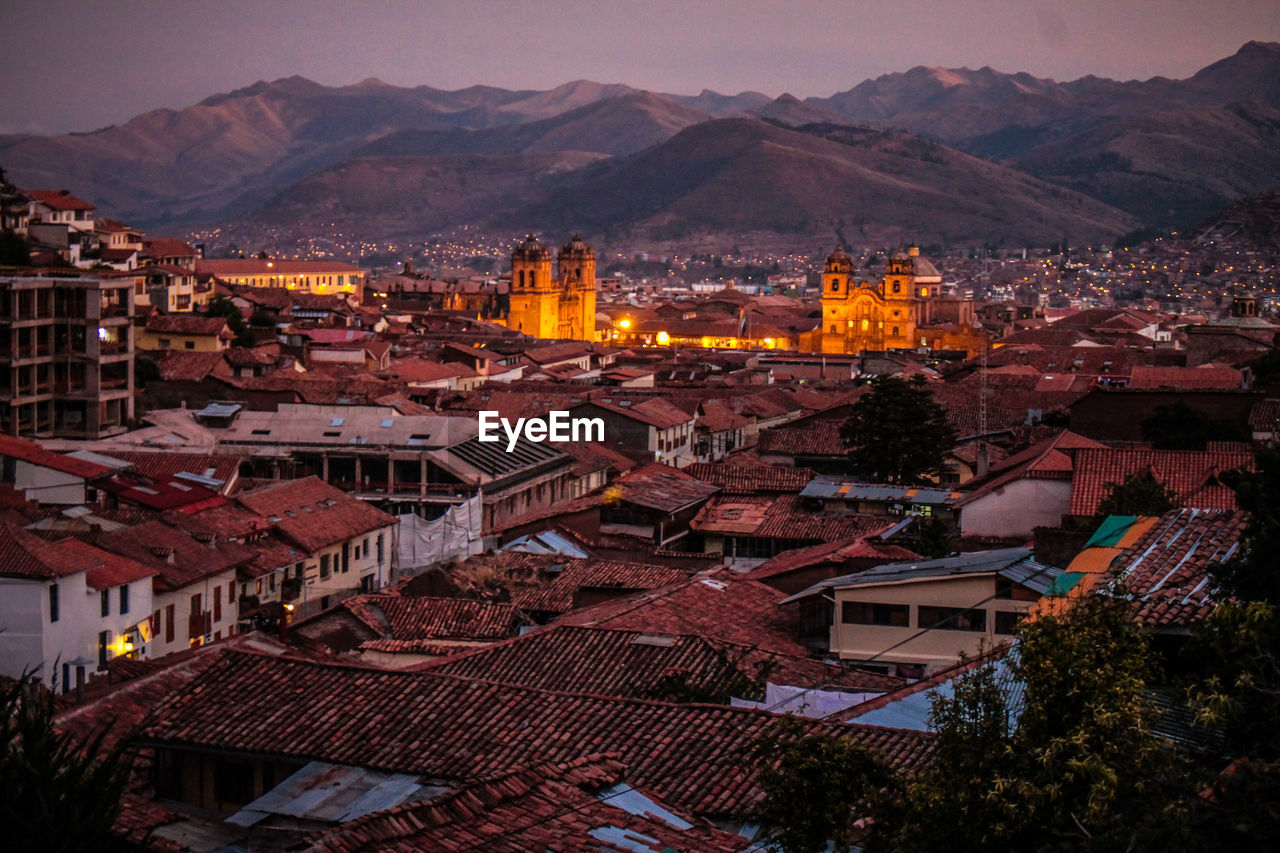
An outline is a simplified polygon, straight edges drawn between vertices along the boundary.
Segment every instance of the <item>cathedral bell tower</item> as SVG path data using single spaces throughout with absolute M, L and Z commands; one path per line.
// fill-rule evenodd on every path
M 510 294 L 510 308 L 509 327 L 528 335 L 543 338 L 556 337 L 558 321 L 556 306 L 556 292 L 552 276 L 551 254 L 533 235 L 529 235 L 513 252 Z
M 594 251 L 577 234 L 561 248 L 557 257 L 557 276 L 559 295 L 557 337 L 578 340 L 594 340 L 596 304 L 595 259 Z

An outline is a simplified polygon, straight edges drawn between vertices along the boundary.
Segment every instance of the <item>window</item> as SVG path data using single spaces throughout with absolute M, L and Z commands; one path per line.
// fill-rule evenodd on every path
M 1024 613 L 1015 611 L 996 611 L 994 615 L 994 631 L 996 634 L 1011 635 L 1015 632 L 1015 628 L 1023 618 Z
M 176 606 L 173 604 L 168 604 L 165 610 L 165 641 L 169 643 L 174 642 L 175 632 L 175 612 Z
M 109 590 L 105 589 L 100 592 L 100 614 L 102 617 L 106 617 L 110 615 L 110 607 Z
M 50 623 L 56 623 L 59 619 L 59 602 L 58 587 L 56 584 L 49 587 L 49 605 Z
M 831 288 L 832 292 L 839 292 L 839 285 L 838 281 L 834 280 L 831 283 Z
M 321 579 L 327 579 L 330 575 L 330 555 L 326 554 L 320 557 L 319 572 Z
M 892 335 L 897 336 L 899 335 L 899 327 L 895 326 L 893 327 L 892 328 Z
M 110 631 L 101 631 L 98 636 L 98 646 L 99 668 L 105 668 L 108 660 L 108 650 L 110 639 Z
M 377 537 L 377 561 L 380 566 L 384 561 L 384 539 L 383 534 L 379 533 Z
M 909 627 L 909 605 L 866 602 L 855 602 L 847 601 L 842 603 L 841 621 L 845 624 L 853 624 Z
M 191 341 L 187 341 L 183 343 L 186 350 L 195 350 L 195 342 Z
M 171 339 L 160 338 L 158 341 L 158 344 L 161 349 L 166 349 L 171 348 L 172 344 Z
M 969 609 L 926 606 L 919 606 L 918 611 L 918 626 L 922 629 L 956 630 L 981 632 L 986 630 L 986 611 L 981 609 Z
M 892 291 L 895 293 L 900 293 L 901 289 L 901 285 L 898 281 L 893 283 Z
M 1000 599 L 1013 599 L 1013 589 L 1014 585 L 1012 581 L 1000 578 L 997 578 L 996 587 L 995 598 Z
M 837 334 L 838 330 L 837 326 L 833 324 L 830 329 L 830 333 L 833 334 Z
M 121 615 L 127 614 L 129 611 L 129 586 L 126 584 L 120 586 L 119 591 L 119 611 Z

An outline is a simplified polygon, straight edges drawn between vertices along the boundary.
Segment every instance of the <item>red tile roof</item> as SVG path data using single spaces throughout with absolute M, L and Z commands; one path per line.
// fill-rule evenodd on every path
M 523 610 L 544 613 L 564 613 L 573 609 L 580 590 L 602 590 L 628 592 L 660 588 L 689 578 L 690 571 L 664 566 L 589 558 L 581 559 L 555 560 L 562 568 L 553 580 L 530 587 L 524 587 L 513 591 L 512 601 Z M 518 561 L 507 556 L 503 565 L 515 565 Z M 535 562 L 543 565 L 547 558 L 541 558 Z
M 672 467 L 654 463 L 632 472 L 617 480 L 609 490 L 607 500 L 614 499 L 661 511 L 672 512 L 704 500 L 719 491 L 719 486 L 698 480 Z
M 1233 470 L 1253 471 L 1254 459 L 1252 453 L 1139 449 L 1085 448 L 1076 451 L 1074 461 L 1075 468 L 1068 514 L 1079 516 L 1092 516 L 1107 493 L 1109 485 L 1122 483 L 1129 475 L 1149 473 L 1183 506 L 1204 509 L 1235 509 L 1236 505 L 1234 492 L 1220 482 L 1220 475 Z
M 219 277 L 236 276 L 318 274 L 330 273 L 355 274 L 363 273 L 363 269 L 344 263 L 331 261 L 247 258 L 217 259 L 201 258 L 196 260 L 195 270 L 199 273 L 208 273 Z
M 67 190 L 50 190 L 34 189 L 23 191 L 25 195 L 38 201 L 53 210 L 66 210 L 75 211 L 96 209 L 94 205 L 73 195 Z
M 1228 561 L 1238 553 L 1246 522 L 1245 514 L 1238 510 L 1211 510 L 1181 509 L 1165 514 L 1111 564 L 1109 575 L 1123 583 L 1126 597 L 1134 601 L 1134 618 L 1141 623 L 1155 627 L 1187 627 L 1207 616 L 1213 605 L 1213 580 L 1208 570 L 1216 564 Z
M 604 840 L 609 832 L 624 833 L 628 839 L 644 839 L 645 849 L 694 850 L 710 853 L 733 853 L 749 846 L 746 839 L 720 831 L 708 823 L 680 818 L 685 828 L 653 812 L 637 810 L 617 794 L 632 789 L 624 784 L 626 766 L 605 756 L 590 756 L 577 760 L 522 769 L 427 800 L 371 814 L 329 830 L 314 840 L 311 853 L 362 853 L 483 850 L 488 851 L 531 851 L 554 850 L 563 853 L 587 853 L 620 848 Z M 668 808 L 659 801 L 646 808 Z
M 8 435 L 0 435 L 0 456 L 21 460 L 37 466 L 55 470 L 88 480 L 109 476 L 116 470 L 93 462 L 46 450 L 35 442 Z
M 656 633 L 690 633 L 716 640 L 799 656 L 808 655 L 808 649 L 798 643 L 794 608 L 779 608 L 786 594 L 760 582 L 721 571 L 700 575 L 663 588 L 637 593 L 571 613 L 557 621 L 562 624 L 635 630 Z
M 4 523 L 0 525 L 0 576 L 29 579 L 51 579 L 76 573 L 94 567 L 96 563 L 87 561 L 79 555 L 62 548 L 61 543 L 49 542 L 28 532 L 15 524 Z
M 148 332 L 193 335 L 212 335 L 216 336 L 229 331 L 225 317 L 190 314 L 152 314 L 147 318 L 146 327 Z
M 798 493 L 766 496 L 717 496 L 704 506 L 690 524 L 691 529 L 734 536 L 796 540 L 835 541 L 878 532 L 891 525 L 883 516 L 829 516 L 806 509 Z
M 629 406 L 622 405 L 617 401 L 610 402 L 594 399 L 584 405 L 593 405 L 619 415 L 641 422 L 659 429 L 668 429 L 692 422 L 694 417 L 668 400 L 660 398 L 650 398 Z
M 515 636 L 521 626 L 533 624 L 519 609 L 511 604 L 453 598 L 388 595 L 360 595 L 344 601 L 342 606 L 384 639 L 404 641 L 453 640 L 498 640 Z
M 185 241 L 179 238 L 150 237 L 143 240 L 143 249 L 150 257 L 196 257 L 197 251 Z M 182 270 L 190 275 L 192 270 Z
M 841 419 L 807 421 L 804 425 L 788 426 L 760 431 L 756 448 L 758 453 L 797 456 L 818 456 L 843 457 L 849 452 L 840 435 Z
M 302 479 L 282 481 L 239 494 L 235 499 L 242 505 L 270 519 L 284 536 L 312 552 L 346 541 L 356 536 L 396 524 L 394 517 L 313 476 Z
M 225 359 L 225 352 L 221 351 L 204 352 L 168 349 L 147 357 L 156 362 L 162 381 L 177 381 L 200 382 L 210 375 Z
M 91 589 L 104 590 L 158 575 L 158 570 L 127 557 L 98 548 L 76 539 L 68 539 L 57 543 L 57 547 L 70 556 L 83 560 L 85 565 L 89 567 L 86 573 L 86 583 Z
M 803 467 L 793 467 L 754 465 L 730 465 L 715 463 L 694 463 L 680 470 L 698 479 L 722 486 L 722 495 L 751 495 L 763 492 L 800 492 L 814 477 L 813 469 Z
M 833 575 L 845 574 L 853 570 L 840 571 L 841 566 L 867 565 L 867 560 L 873 560 L 880 564 L 923 559 L 921 555 L 901 546 L 890 544 L 881 540 L 874 533 L 847 539 L 839 539 L 803 548 L 786 551 L 770 559 L 753 569 L 744 576 L 753 580 L 762 580 L 806 568 L 824 565 L 833 565 Z
M 1261 432 L 1272 432 L 1280 430 L 1280 399 L 1269 398 L 1258 402 L 1252 407 L 1249 417 L 1249 425 L 1251 430 Z
M 103 454 L 132 464 L 134 473 L 159 481 L 171 479 L 182 473 L 191 474 L 220 480 L 229 486 L 238 478 L 240 460 L 237 456 L 150 452 L 142 451 L 119 451 L 112 449 Z
M 324 761 L 464 781 L 481 780 L 538 762 L 564 762 L 604 752 L 628 766 L 633 784 L 651 790 L 677 808 L 705 815 L 728 815 L 750 807 L 762 796 L 753 771 L 743 763 L 738 750 L 759 737 L 782 736 L 783 719 L 761 711 L 549 692 L 423 672 L 390 672 L 346 666 L 333 666 L 243 654 L 230 654 L 225 665 L 211 669 L 158 706 L 142 732 L 143 743 Z M 931 750 L 931 737 L 922 733 L 855 725 L 806 724 L 806 728 L 844 737 L 868 747 L 891 767 L 909 770 L 918 766 Z
M 1134 366 L 1128 385 L 1129 388 L 1141 390 L 1169 389 L 1176 390 L 1239 390 L 1242 386 L 1242 373 L 1234 368 L 1205 365 L 1195 368 Z
M 830 686 L 841 673 L 813 659 L 758 651 L 750 647 L 715 642 L 695 635 L 648 634 L 638 631 L 556 625 L 477 651 L 426 664 L 419 669 L 538 688 L 634 698 L 665 698 L 673 682 L 713 692 L 736 687 L 735 698 L 764 700 L 764 681 L 802 687 Z M 855 670 L 842 676 L 843 687 L 869 691 L 895 689 L 902 681 L 881 674 Z
M 96 538 L 94 545 L 127 557 L 157 570 L 156 584 L 160 589 L 176 590 L 220 573 L 250 562 L 255 555 L 251 546 L 219 540 L 202 543 L 185 532 L 158 521 L 151 521 L 124 531 L 103 533 Z

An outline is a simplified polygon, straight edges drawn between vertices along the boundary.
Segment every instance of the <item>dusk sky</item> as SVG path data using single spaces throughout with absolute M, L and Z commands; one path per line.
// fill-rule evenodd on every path
M 768 95 L 827 96 L 875 76 L 920 65 L 990 67 L 1067 81 L 1090 73 L 1120 79 L 1187 76 L 1252 40 L 1280 41 L 1280 2 L 1271 0 L 1078 0 L 1069 3 L 1028 0 L 795 0 L 788 2 L 683 0 L 526 2 L 431 0 L 427 2 L 323 2 L 252 0 L 100 3 L 63 0 L 5 0 L 0 6 L 0 132 L 48 132 L 95 129 L 159 107 L 182 108 L 218 92 L 296 74 L 333 86 L 376 77 L 392 84 L 456 89 L 476 84 L 539 90 L 582 78 L 674 93 L 761 91 Z

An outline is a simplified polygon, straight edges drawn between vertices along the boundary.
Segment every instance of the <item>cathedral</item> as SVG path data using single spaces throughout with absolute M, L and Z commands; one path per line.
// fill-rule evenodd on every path
M 559 250 L 553 275 L 551 252 L 530 235 L 513 252 L 511 263 L 510 308 L 506 326 L 534 337 L 550 339 L 594 340 L 596 304 L 595 256 L 593 251 L 578 235 Z
M 822 280 L 822 322 L 813 339 L 813 351 L 825 354 L 855 354 L 866 350 L 881 351 L 893 348 L 910 349 L 961 344 L 956 348 L 971 349 L 972 341 L 952 341 L 957 337 L 966 339 L 974 317 L 972 302 L 941 295 L 941 276 L 932 263 L 920 256 L 918 248 L 914 246 L 891 253 L 883 277 L 878 283 L 855 281 L 853 259 L 840 247 L 826 259 Z

